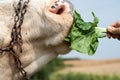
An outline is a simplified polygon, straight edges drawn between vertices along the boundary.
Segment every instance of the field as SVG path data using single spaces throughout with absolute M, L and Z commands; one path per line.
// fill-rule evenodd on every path
M 68 72 L 76 72 L 74 73 L 78 72 L 83 73 L 98 74 L 111 74 L 120 75 L 120 59 L 115 59 L 111 60 L 66 60 L 65 59 L 64 64 L 67 66 L 65 67 L 61 70 L 59 72 L 67 73 Z
M 69 59 L 65 60 L 56 58 L 57 59 L 55 59 L 48 64 L 40 71 L 31 77 L 31 80 L 120 80 L 120 59 L 104 60 L 83 60 L 73 59 Z

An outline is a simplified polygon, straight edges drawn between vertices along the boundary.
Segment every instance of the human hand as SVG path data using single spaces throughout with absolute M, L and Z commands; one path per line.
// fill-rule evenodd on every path
M 113 37 L 111 38 L 118 38 L 116 39 L 120 40 L 120 21 L 118 21 L 114 23 L 107 27 L 107 32 L 108 30 L 107 35 L 108 39 L 109 38 Z

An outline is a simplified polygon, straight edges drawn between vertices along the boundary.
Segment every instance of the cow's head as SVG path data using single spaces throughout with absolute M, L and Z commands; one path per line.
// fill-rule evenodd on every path
M 31 75 L 40 69 L 47 63 L 54 58 L 58 56 L 58 54 L 62 54 L 66 53 L 70 51 L 68 43 L 64 41 L 64 39 L 68 34 L 73 22 L 73 17 L 72 13 L 73 7 L 71 3 L 67 0 L 30 0 L 29 5 L 28 3 L 27 11 L 25 15 L 23 23 L 21 32 L 23 41 L 23 52 L 22 54 L 18 54 L 23 65 L 25 70 L 26 70 L 28 75 L 30 76 Z M 8 45 L 11 39 L 10 34 L 11 34 L 11 30 L 14 22 L 14 14 L 15 14 L 13 6 L 14 5 L 15 7 L 18 1 L 19 0 L 3 0 L 5 1 L 0 1 L 0 27 L 1 25 L 0 30 L 3 33 L 0 33 L 0 45 L 6 46 L 7 45 Z M 14 62 L 11 56 L 9 59 L 9 54 L 5 54 L 0 57 L 0 80 L 6 79 L 7 80 L 11 80 L 14 78 L 17 80 L 16 75 L 18 75 L 17 71 L 15 69 Z M 1 72 L 4 71 L 4 74 Z M 4 77 L 7 76 L 6 78 Z
M 34 31 L 31 30 L 30 35 L 34 35 L 33 36 L 34 39 L 35 37 L 35 36 L 46 40 L 45 44 L 48 45 L 56 45 L 62 42 L 67 35 L 72 25 L 73 21 L 73 17 L 72 13 L 73 7 L 71 3 L 69 1 L 65 0 L 36 0 L 35 1 L 31 0 L 29 5 L 28 8 L 26 16 L 26 20 L 23 22 L 26 22 L 22 25 L 24 26 L 28 26 L 28 25 L 32 27 Z M 24 29 L 25 28 L 27 27 L 24 27 L 23 26 L 23 31 L 27 29 Z M 31 36 L 29 37 L 32 38 Z

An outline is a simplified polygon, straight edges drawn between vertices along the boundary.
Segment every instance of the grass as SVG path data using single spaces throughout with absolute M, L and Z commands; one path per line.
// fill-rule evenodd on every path
M 49 80 L 50 75 L 54 73 L 56 71 L 62 68 L 63 66 L 64 68 L 63 60 L 58 58 L 56 58 L 50 62 L 42 69 L 40 70 L 42 71 L 39 71 L 32 76 L 30 80 Z
M 52 76 L 51 77 L 49 80 L 120 80 L 120 77 L 116 75 L 105 75 L 91 74 L 77 73 L 68 73 L 66 74 L 55 74 Z

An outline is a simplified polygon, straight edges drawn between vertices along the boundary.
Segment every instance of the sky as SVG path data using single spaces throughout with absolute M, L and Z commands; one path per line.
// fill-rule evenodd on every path
M 98 26 L 106 28 L 106 27 L 114 22 L 118 21 L 119 19 L 120 21 L 120 0 L 70 0 L 73 4 L 76 10 L 80 13 L 82 18 L 86 21 L 92 21 L 93 19 L 91 12 L 93 11 L 98 18 L 99 18 L 99 22 Z M 71 52 L 66 55 L 60 57 L 70 58 L 74 58 L 87 59 L 98 59 L 96 60 L 101 59 L 120 59 L 120 41 L 119 41 L 116 39 L 101 38 L 100 40 L 99 38 L 99 45 L 97 49 L 97 50 L 93 56 L 89 56 L 89 55 L 83 53 L 79 53 L 75 51 L 72 50 Z

